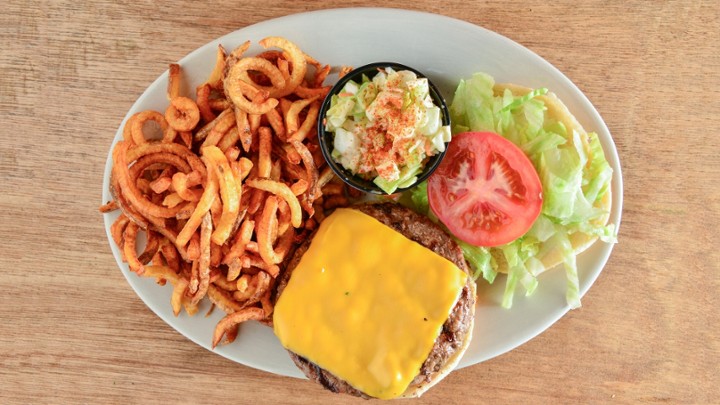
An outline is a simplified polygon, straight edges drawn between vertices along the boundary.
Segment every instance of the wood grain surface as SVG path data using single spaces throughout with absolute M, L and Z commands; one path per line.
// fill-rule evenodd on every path
M 361 400 L 331 394 L 306 381 L 273 375 L 231 362 L 190 342 L 151 312 L 134 293 L 117 268 L 109 248 L 98 207 L 105 161 L 114 132 L 132 103 L 167 66 L 203 44 L 235 30 L 271 18 L 321 8 L 388 5 L 443 14 L 488 28 L 523 44 L 555 65 L 576 83 L 603 116 L 617 144 L 624 173 L 624 210 L 619 242 L 602 274 L 583 300 L 583 308 L 568 314 L 539 337 L 498 358 L 457 371 L 415 403 L 720 403 L 720 343 L 719 278 L 720 170 L 720 3 L 713 1 L 598 1 L 588 2 L 399 0 L 391 3 L 361 1 L 293 2 L 199 1 L 4 1 L 0 15 L 0 404 L 50 403 L 365 403 Z

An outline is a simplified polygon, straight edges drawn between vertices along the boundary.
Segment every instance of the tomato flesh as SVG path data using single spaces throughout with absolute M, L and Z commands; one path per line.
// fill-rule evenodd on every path
M 468 243 L 478 246 L 498 246 L 511 242 L 526 233 L 540 214 L 542 203 L 542 186 L 536 170 L 526 155 L 513 143 L 497 134 L 489 132 L 464 132 L 453 137 L 442 163 L 428 180 L 428 194 L 431 209 L 456 237 Z

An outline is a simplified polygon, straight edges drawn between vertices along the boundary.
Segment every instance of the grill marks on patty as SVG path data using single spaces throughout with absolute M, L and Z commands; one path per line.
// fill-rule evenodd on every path
M 380 204 L 367 204 L 350 207 L 375 218 L 403 235 L 451 261 L 459 268 L 468 273 L 468 267 L 461 250 L 452 238 L 437 225 L 425 217 L 395 203 L 384 203 Z M 430 353 L 410 386 L 418 386 L 430 382 L 434 377 L 462 346 L 471 324 L 475 299 L 470 286 L 474 281 L 468 276 L 468 282 L 463 289 Z M 332 374 L 306 359 L 290 351 L 291 358 L 309 379 L 319 383 L 332 392 L 348 394 L 365 398 L 369 398 L 368 396 Z M 280 277 L 275 297 L 280 295 L 290 279 L 292 272 L 304 254 L 309 248 L 312 238 L 308 238 L 295 252 L 286 269 Z

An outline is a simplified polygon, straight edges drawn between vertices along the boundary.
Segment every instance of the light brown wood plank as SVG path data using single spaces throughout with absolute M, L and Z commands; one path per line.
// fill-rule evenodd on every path
M 481 25 L 525 45 L 555 65 L 582 89 L 604 118 L 618 147 L 624 172 L 625 202 L 619 241 L 603 273 L 584 299 L 582 309 L 570 313 L 540 336 L 506 355 L 457 371 L 415 403 L 720 403 L 718 384 L 720 261 L 717 245 L 720 220 L 720 136 L 720 6 L 717 2 L 533 1 L 398 1 L 390 4 L 362 1 L 311 3 L 280 1 L 257 3 L 219 0 L 210 7 L 203 2 L 37 1 L 8 0 L 0 11 L 0 334 L 0 403 L 366 403 L 361 400 L 333 395 L 305 381 L 277 376 L 233 363 L 186 340 L 146 308 L 116 268 L 97 209 L 108 148 L 119 123 L 136 98 L 172 62 L 221 35 L 266 19 L 321 8 L 382 5 L 440 13 Z

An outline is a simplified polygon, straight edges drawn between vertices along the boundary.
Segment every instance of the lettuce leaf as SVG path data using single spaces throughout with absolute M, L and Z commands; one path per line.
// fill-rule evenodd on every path
M 497 264 L 489 251 L 489 248 L 471 245 L 463 241 L 456 238 L 456 241 L 462 250 L 465 258 L 473 271 L 473 279 L 477 280 L 481 274 L 488 283 L 492 284 L 497 276 Z
M 416 187 L 415 187 L 409 191 L 411 203 L 410 207 L 417 212 L 422 214 L 427 215 L 430 210 L 428 197 L 427 190 L 427 182 L 423 182 Z

